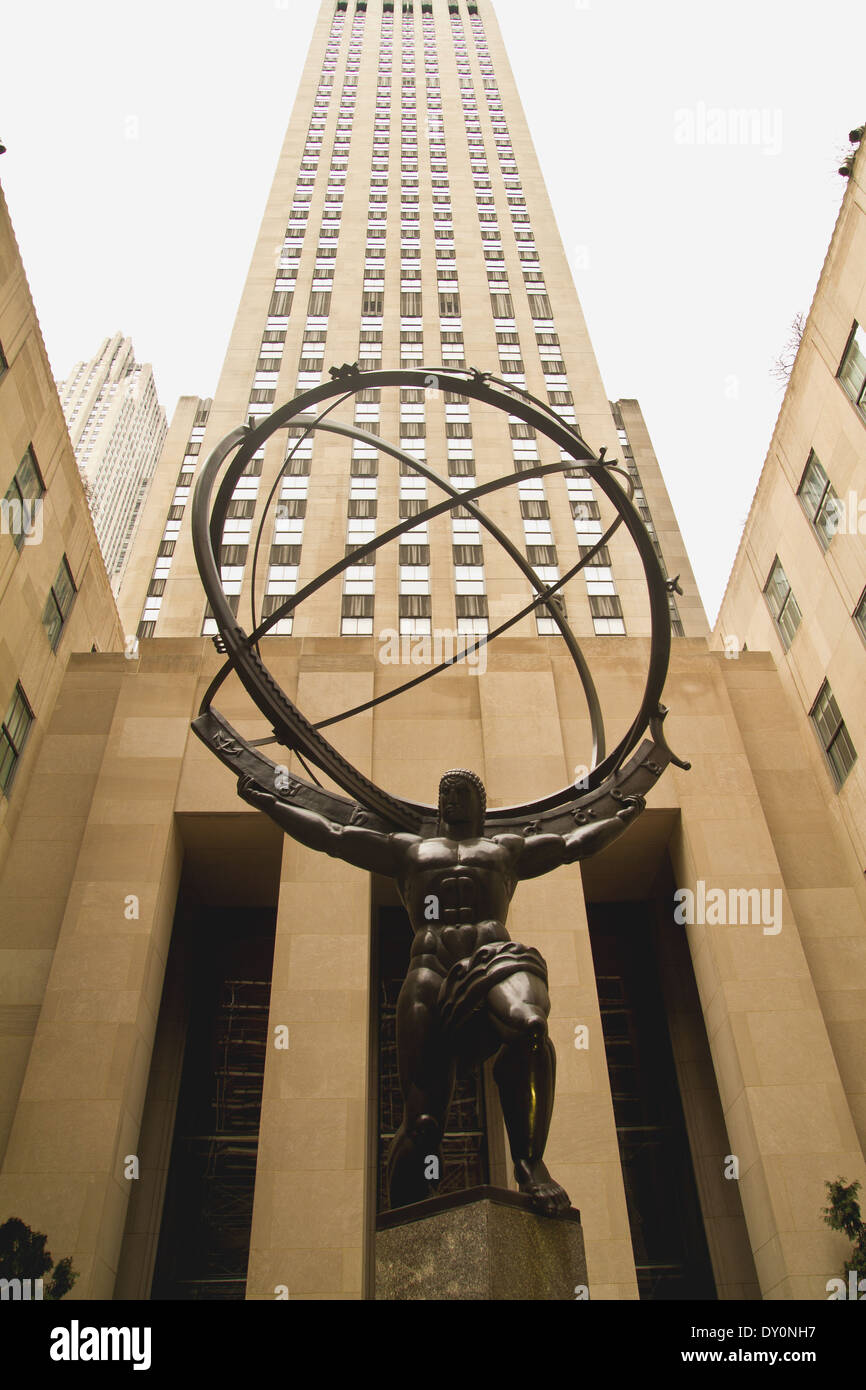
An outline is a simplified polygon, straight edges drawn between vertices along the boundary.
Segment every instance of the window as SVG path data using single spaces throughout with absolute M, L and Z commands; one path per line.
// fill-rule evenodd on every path
M 293 292 L 281 290 L 276 291 L 272 294 L 269 306 L 269 315 L 273 317 L 284 317 L 290 313 L 293 296 Z
M 226 510 L 226 518 L 238 518 L 249 519 L 253 517 L 255 509 L 255 500 L 233 498 L 228 504 Z
M 22 752 L 27 739 L 34 716 L 20 683 L 16 685 L 15 691 L 3 721 L 0 725 L 0 791 L 7 796 Z
M 65 623 L 74 601 L 76 590 L 65 554 L 48 595 L 42 617 L 42 623 L 46 630 L 52 650 L 56 650 Z
M 25 536 L 31 528 L 35 500 L 41 497 L 45 490 L 32 448 L 28 447 L 5 494 L 0 515 L 0 530 L 12 534 L 16 549 L 20 550 L 24 544 Z
M 827 549 L 839 525 L 841 505 L 822 465 L 812 450 L 797 494 L 823 549 Z
M 825 679 L 810 714 L 823 748 L 837 787 L 842 786 L 857 756 L 832 692 Z
M 801 613 L 784 570 L 776 556 L 764 590 L 764 595 L 786 651 L 788 650 L 801 621 Z
M 845 390 L 862 414 L 866 417 L 866 331 L 855 321 L 838 372 L 839 380 Z
M 280 607 L 285 600 L 285 596 L 278 594 L 268 594 L 263 597 L 261 612 L 262 619 L 269 617 Z M 292 635 L 293 619 L 291 615 L 277 620 L 269 630 L 268 635 Z
M 461 313 L 460 297 L 458 292 L 439 292 L 439 312 L 441 317 L 459 317 Z
M 398 596 L 400 618 L 429 618 L 431 614 L 431 599 L 428 593 L 409 593 L 403 592 Z
M 531 316 L 535 319 L 546 320 L 552 318 L 552 307 L 549 297 L 545 294 L 542 295 L 529 293 L 528 296 Z
M 609 618 L 603 617 L 598 618 L 593 618 L 594 635 L 626 635 L 624 620 L 620 617 Z
M 573 516 L 576 522 L 599 521 L 601 515 L 599 505 L 593 498 L 570 493 L 570 503 Z

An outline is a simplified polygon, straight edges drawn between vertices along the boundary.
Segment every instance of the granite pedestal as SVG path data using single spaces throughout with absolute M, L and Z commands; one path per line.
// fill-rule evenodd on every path
M 538 1212 L 526 1196 L 486 1185 L 405 1207 L 379 1218 L 376 1239 L 376 1300 L 572 1300 L 587 1297 L 587 1276 L 580 1213 L 573 1209 L 560 1217 L 548 1217 Z

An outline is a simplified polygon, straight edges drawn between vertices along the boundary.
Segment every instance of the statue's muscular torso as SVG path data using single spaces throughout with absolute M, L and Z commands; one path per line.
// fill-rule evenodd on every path
M 410 971 L 425 967 L 444 977 L 454 964 L 469 957 L 476 948 L 490 941 L 510 939 L 504 925 L 516 882 L 513 866 L 522 841 L 518 836 L 500 836 L 496 840 L 485 838 L 458 841 L 442 837 L 419 840 L 408 847 L 398 885 L 415 933 L 411 954 Z

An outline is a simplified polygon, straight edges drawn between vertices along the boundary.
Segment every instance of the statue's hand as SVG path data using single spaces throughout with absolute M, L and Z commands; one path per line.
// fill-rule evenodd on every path
M 635 794 L 624 798 L 625 803 L 622 809 L 617 812 L 617 818 L 625 824 L 629 823 L 645 809 L 646 804 L 645 797 Z
M 272 805 L 276 799 L 274 795 L 262 789 L 256 782 L 253 776 L 245 774 L 238 779 L 237 790 L 240 797 L 254 806 L 266 807 Z

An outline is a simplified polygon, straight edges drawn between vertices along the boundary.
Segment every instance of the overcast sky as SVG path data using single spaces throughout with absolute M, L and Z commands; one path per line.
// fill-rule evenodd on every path
M 639 398 L 668 484 L 711 622 L 717 609 L 782 399 L 770 370 L 797 312 L 808 310 L 845 187 L 836 170 L 848 146 L 847 133 L 866 119 L 862 66 L 866 13 L 862 0 L 727 0 L 724 5 L 678 0 L 496 0 L 496 7 L 609 396 Z M 152 361 L 162 402 L 170 415 L 180 394 L 213 394 L 319 5 L 318 0 L 43 0 L 5 8 L 0 66 L 0 174 L 53 368 L 59 378 L 118 329 L 132 337 L 139 360 Z

